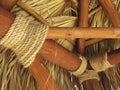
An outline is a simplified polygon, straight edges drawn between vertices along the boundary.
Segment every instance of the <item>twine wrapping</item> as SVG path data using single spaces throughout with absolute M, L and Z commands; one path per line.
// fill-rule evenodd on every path
M 78 75 L 79 81 L 80 85 L 81 84 L 85 81 L 93 79 L 97 79 L 99 82 L 100 78 L 98 74 L 98 73 L 93 70 L 86 70 L 86 72 L 85 72 L 79 76 Z
M 27 19 L 26 18 L 21 16 L 22 15 L 18 15 L 15 20 L 13 24 L 11 26 L 9 30 L 4 37 L 0 40 L 0 44 L 4 46 L 5 47 L 9 48 L 14 51 L 17 57 L 18 61 L 19 62 L 25 67 L 27 67 L 33 62 L 36 55 L 42 46 L 44 41 L 45 41 L 46 35 L 47 35 L 48 27 L 36 21 L 32 21 Z
M 85 69 L 86 71 L 87 64 L 87 60 L 84 58 L 86 57 L 80 56 L 80 58 L 82 61 L 79 68 L 75 71 L 71 73 L 77 76 L 82 75 L 80 74 L 84 73 Z
M 111 65 L 108 61 L 107 57 L 107 53 L 103 54 L 105 55 L 99 55 L 92 57 L 91 57 L 89 61 L 90 61 L 90 64 L 95 71 L 98 72 L 104 71 L 108 69 L 109 68 L 113 67 L 113 65 Z

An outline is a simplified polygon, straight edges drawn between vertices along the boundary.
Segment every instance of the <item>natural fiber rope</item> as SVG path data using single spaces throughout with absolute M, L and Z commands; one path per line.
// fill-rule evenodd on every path
M 85 81 L 93 79 L 95 79 L 99 81 L 100 79 L 99 75 L 98 74 L 98 73 L 93 70 L 86 70 L 84 73 L 79 76 L 78 77 L 80 85 L 81 84 Z
M 17 16 L 14 22 L 7 33 L 6 34 L 0 41 L 0 44 L 4 46 L 5 47 L 9 48 L 15 52 L 17 56 L 17 58 L 21 64 L 23 64 L 24 67 L 28 67 L 33 61 L 36 55 L 40 49 L 43 44 L 44 41 L 46 37 L 48 29 L 48 27 L 36 21 L 32 21 L 27 19 L 26 18 L 21 16 L 20 14 L 19 16 Z
M 79 68 L 75 71 L 71 73 L 73 74 L 77 76 L 78 76 L 85 72 L 87 65 L 87 60 L 84 58 L 86 57 L 80 56 L 80 60 L 82 60 L 82 61 Z
M 93 56 L 95 57 L 91 57 L 89 61 L 90 61 L 90 64 L 95 71 L 97 72 L 104 71 L 109 68 L 114 66 L 112 65 L 108 62 L 107 55 L 107 53 L 103 54 L 105 55 L 99 55 L 101 54 L 97 55 Z

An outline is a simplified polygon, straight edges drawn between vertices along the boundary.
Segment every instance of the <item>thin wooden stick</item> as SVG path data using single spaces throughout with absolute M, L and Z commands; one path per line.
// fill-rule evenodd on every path
M 79 21 L 78 26 L 81 27 L 88 27 L 88 19 L 89 5 L 89 0 L 79 0 L 79 19 L 78 23 Z M 78 39 L 78 47 L 79 51 L 83 56 L 85 49 L 85 42 L 86 42 L 84 38 L 80 38 L 82 39 Z M 83 13 L 83 11 L 84 11 L 84 12 Z
M 44 19 L 43 18 L 42 16 L 37 13 L 32 9 L 30 8 L 25 4 L 21 1 L 18 1 L 17 4 L 19 6 L 28 12 L 32 15 L 37 19 L 43 23 L 49 26 L 51 25 Z
M 104 40 L 106 39 L 92 39 L 87 41 L 86 42 L 85 47 L 86 47 L 99 42 Z

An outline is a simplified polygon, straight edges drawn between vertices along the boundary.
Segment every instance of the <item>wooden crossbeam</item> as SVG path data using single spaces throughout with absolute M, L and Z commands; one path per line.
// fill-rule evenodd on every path
M 54 27 L 53 28 L 49 28 L 48 35 L 47 34 L 47 39 L 60 38 L 120 38 L 120 28 L 80 28 L 77 27 L 75 28 L 76 27 L 72 28 L 67 27 L 69 28 L 65 27 L 64 28 L 60 27 L 62 28 L 58 27 L 60 28 Z

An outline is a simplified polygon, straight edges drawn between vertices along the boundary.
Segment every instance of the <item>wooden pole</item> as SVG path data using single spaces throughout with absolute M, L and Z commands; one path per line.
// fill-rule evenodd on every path
M 89 0 L 79 0 L 79 15 L 78 26 L 81 27 L 88 27 L 88 20 L 89 6 Z M 83 56 L 85 49 L 84 51 L 85 47 L 85 39 L 83 38 L 79 39 L 78 40 L 78 47 L 79 51 Z
M 40 61 L 41 57 L 40 55 L 36 55 L 36 57 L 34 61 L 29 67 L 30 72 L 31 72 L 35 79 L 41 87 L 41 90 L 59 90 L 58 86 L 57 86 L 55 81 L 54 80 L 51 76 L 50 72 L 49 71 L 44 65 L 44 63 L 43 65 L 41 59 Z
M 115 6 L 112 1 L 113 0 L 99 0 L 99 2 L 105 12 L 109 19 L 112 23 L 114 27 L 120 27 L 120 15 L 117 10 Z
M 63 27 L 65 28 L 61 27 L 57 28 L 59 27 L 51 27 L 50 29 L 49 27 L 48 36 L 47 34 L 47 39 L 62 38 L 102 38 L 100 39 L 105 38 L 110 38 L 108 39 L 112 38 L 116 39 L 114 38 L 120 38 L 120 28 L 81 28 L 75 27 L 77 28 L 73 27 L 75 28 Z
M 89 0 L 79 0 L 79 22 L 78 20 L 79 24 L 79 27 L 88 27 L 88 20 L 89 6 Z M 90 79 L 92 80 L 87 80 L 82 83 L 83 85 L 84 90 L 101 90 L 101 88 L 98 80 L 94 79 Z M 79 39 L 78 40 L 78 47 L 80 54 L 84 55 L 86 43 L 86 40 L 83 38 Z
M 40 56 L 37 55 L 33 63 L 29 66 L 29 70 L 33 73 L 32 74 L 38 83 L 41 87 L 42 90 L 59 90 L 58 86 L 57 86 L 55 81 L 54 80 L 51 76 L 49 72 L 46 68 L 40 61 Z M 14 19 L 14 16 L 8 12 L 4 10 L 1 8 L 0 9 L 0 35 L 4 36 L 8 29 L 12 23 Z

